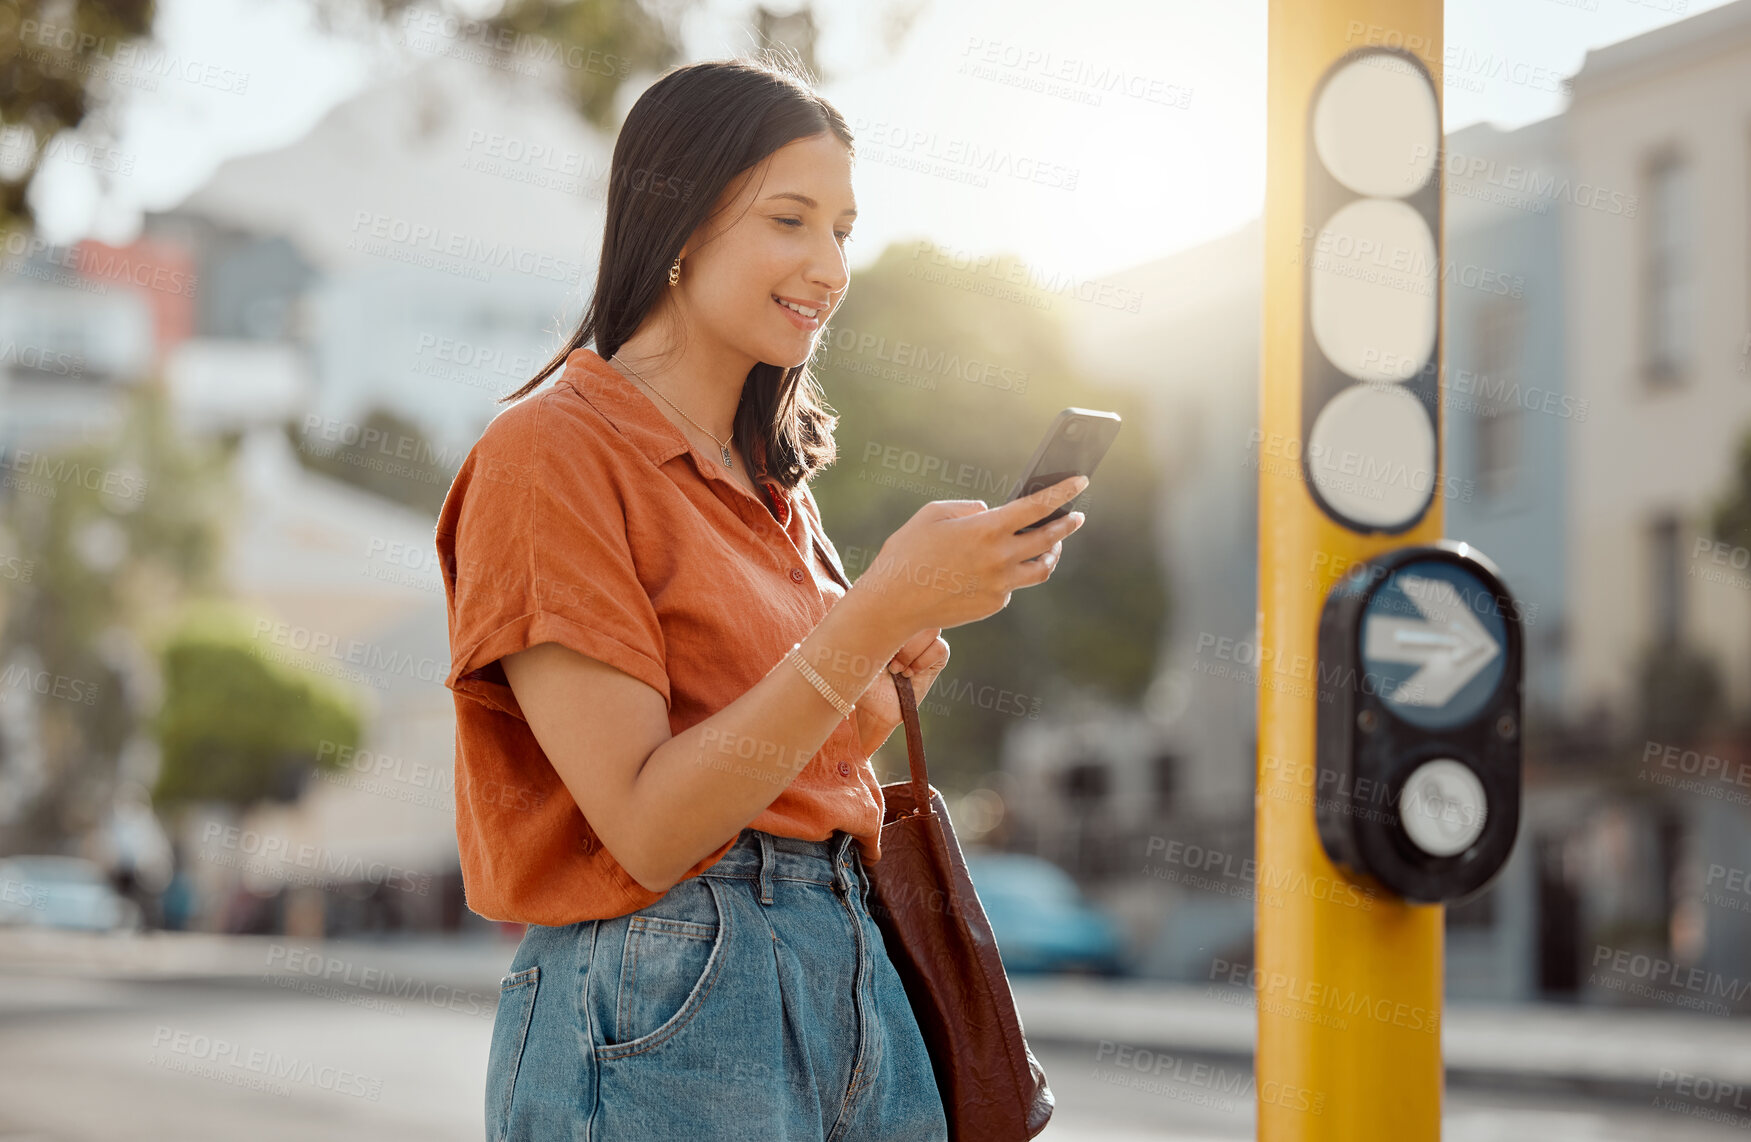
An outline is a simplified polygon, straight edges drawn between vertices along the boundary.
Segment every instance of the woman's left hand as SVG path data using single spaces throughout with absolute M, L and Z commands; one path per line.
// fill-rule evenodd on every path
M 907 675 L 919 705 L 948 661 L 949 647 L 937 628 L 922 631 L 906 642 L 894 656 L 882 676 L 878 676 L 857 702 L 855 715 L 858 737 L 866 756 L 872 755 L 884 743 L 902 719 L 894 681 L 886 675 L 897 670 Z

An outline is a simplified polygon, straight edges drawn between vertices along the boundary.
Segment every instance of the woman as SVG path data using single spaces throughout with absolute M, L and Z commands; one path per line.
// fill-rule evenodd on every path
M 868 759 L 900 720 L 891 671 L 926 693 L 949 657 L 940 631 L 999 611 L 1014 589 L 1044 581 L 1081 512 L 1021 536 L 1015 533 L 1081 491 L 1080 476 L 1018 504 L 934 501 L 893 534 L 855 585 L 847 582 L 807 484 L 834 456 L 833 423 L 805 365 L 849 282 L 845 249 L 854 215 L 851 136 L 842 117 L 801 79 L 766 65 L 732 60 L 681 67 L 662 76 L 633 106 L 615 147 L 595 295 L 568 346 L 510 400 L 523 397 L 563 364 L 557 383 L 496 416 L 459 471 L 440 516 L 436 540 L 445 576 L 457 721 L 457 828 L 468 905 L 484 917 L 529 925 L 502 984 L 488 1064 L 486 1122 L 489 1139 L 929 1141 L 948 1137 L 928 1053 L 868 909 L 864 860 L 878 861 L 882 795 Z

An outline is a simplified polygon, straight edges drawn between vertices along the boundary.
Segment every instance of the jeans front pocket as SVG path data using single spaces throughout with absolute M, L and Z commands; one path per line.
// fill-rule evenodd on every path
M 504 1142 L 517 1073 L 522 1060 L 538 987 L 540 968 L 536 965 L 503 977 L 492 1033 L 486 1079 L 486 1115 L 487 1137 L 492 1142 Z
M 721 969 L 728 925 L 712 878 L 692 877 L 671 888 L 664 898 L 627 917 L 613 1017 L 605 1023 L 603 1040 L 597 1047 L 597 1057 L 605 1060 L 623 1058 L 649 1049 L 673 1037 L 701 1011 Z

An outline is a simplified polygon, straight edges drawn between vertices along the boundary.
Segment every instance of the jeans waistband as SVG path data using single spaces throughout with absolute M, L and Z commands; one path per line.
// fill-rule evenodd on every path
M 830 838 L 822 841 L 812 841 L 777 835 L 745 827 L 725 855 L 699 875 L 730 879 L 753 879 L 761 882 L 763 902 L 771 902 L 769 882 L 774 879 L 798 880 L 825 885 L 837 882 L 848 887 L 859 882 L 863 874 L 859 850 L 853 835 L 842 830 L 835 830 Z

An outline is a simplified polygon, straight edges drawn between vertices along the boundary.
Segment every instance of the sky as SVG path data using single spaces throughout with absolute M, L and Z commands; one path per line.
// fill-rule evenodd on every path
M 903 0 L 881 0 L 921 9 L 897 52 L 885 51 L 868 0 L 820 0 L 820 62 L 832 77 L 821 87 L 855 129 L 860 157 L 854 181 L 860 207 L 852 264 L 871 259 L 890 241 L 930 239 L 956 252 L 1012 252 L 1040 270 L 1095 276 L 1144 263 L 1232 230 L 1258 214 L 1263 200 L 1266 4 L 1258 0 Z M 89 237 L 124 243 L 136 234 L 141 210 L 173 207 L 228 157 L 283 146 L 383 73 L 384 60 L 357 37 L 327 37 L 312 25 L 307 0 L 160 0 L 158 41 L 209 82 L 160 81 L 155 90 L 131 87 L 116 109 L 118 178 L 100 189 L 89 164 L 55 163 L 32 190 L 44 236 L 59 243 Z M 1716 6 L 1716 0 L 1450 0 L 1444 17 L 1448 58 L 1473 61 L 1450 71 L 1443 118 L 1449 132 L 1482 120 L 1511 128 L 1558 113 L 1564 104 L 1556 79 L 1579 70 L 1586 52 Z M 708 0 L 686 28 L 688 54 L 699 59 L 745 52 L 750 45 L 744 20 L 753 0 Z M 1124 73 L 1137 94 L 1104 88 L 1099 75 Z

